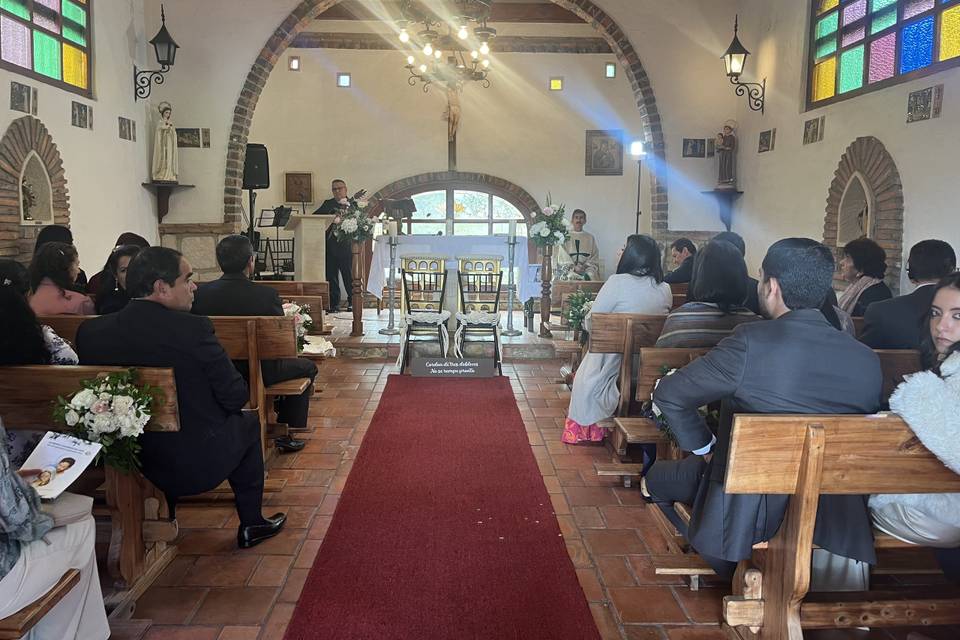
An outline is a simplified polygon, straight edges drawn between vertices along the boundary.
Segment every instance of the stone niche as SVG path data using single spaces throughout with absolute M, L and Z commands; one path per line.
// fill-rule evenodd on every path
M 69 226 L 70 218 L 68 189 L 61 157 L 47 129 L 40 120 L 32 116 L 25 116 L 12 121 L 0 141 L 0 257 L 12 258 L 27 264 L 32 257 L 36 234 L 41 227 L 52 224 Z
M 242 232 L 239 223 L 194 223 L 192 224 L 160 224 L 159 229 L 162 246 L 179 250 L 189 262 L 194 272 L 196 281 L 209 281 L 219 277 L 221 272 L 217 264 L 215 251 L 217 243 L 225 236 Z

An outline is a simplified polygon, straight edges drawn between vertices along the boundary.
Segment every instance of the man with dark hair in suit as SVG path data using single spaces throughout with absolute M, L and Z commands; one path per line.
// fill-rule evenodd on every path
M 190 314 L 196 287 L 190 263 L 176 250 L 155 246 L 141 251 L 129 264 L 126 282 L 132 301 L 119 312 L 87 320 L 78 328 L 77 349 L 81 364 L 156 367 L 173 367 L 176 382 L 181 431 L 168 433 L 146 432 L 139 438 L 142 449 L 139 455 L 144 475 L 166 495 L 173 518 L 178 498 L 208 492 L 227 479 L 233 491 L 239 520 L 238 545 L 245 549 L 279 533 L 286 520 L 283 512 L 266 519 L 261 513 L 264 484 L 264 467 L 260 439 L 260 425 L 257 413 L 241 411 L 248 400 L 248 387 L 217 340 L 210 319 Z
M 338 275 L 343 282 L 343 287 L 346 292 L 348 301 L 348 310 L 352 312 L 352 248 L 349 242 L 337 240 L 335 233 L 341 221 L 336 217 L 326 230 L 325 247 L 326 275 L 330 290 L 330 305 L 329 312 L 333 313 L 339 311 L 340 297 L 340 282 Z M 345 202 L 348 198 L 347 185 L 343 179 L 334 179 L 331 184 L 332 197 L 326 200 L 315 210 L 313 214 L 335 214 L 339 216 L 346 208 Z
M 787 504 L 787 495 L 726 495 L 724 485 L 733 416 L 738 413 L 777 414 L 868 414 L 879 409 L 882 381 L 879 359 L 873 351 L 828 323 L 819 309 L 832 283 L 834 260 L 831 251 L 819 242 L 803 238 L 788 238 L 772 245 L 762 263 L 759 302 L 768 321 L 742 324 L 712 351 L 659 382 L 653 399 L 665 417 L 681 448 L 694 454 L 682 461 L 655 462 L 641 486 L 657 502 L 681 502 L 694 505 L 686 537 L 720 575 L 731 577 L 737 561 L 750 557 L 753 544 L 771 538 L 780 526 Z M 861 587 L 866 579 L 864 567 L 846 559 L 875 563 L 872 531 L 864 495 L 833 495 L 820 497 L 814 541 L 830 554 L 817 554 L 826 565 L 847 567 Z M 719 432 L 712 434 L 697 409 L 721 400 Z
M 192 308 L 193 313 L 208 316 L 284 316 L 280 297 L 274 288 L 251 281 L 254 270 L 255 255 L 249 239 L 242 235 L 230 235 L 219 241 L 216 250 L 216 257 L 223 274 L 220 279 L 202 284 L 198 288 Z M 293 429 L 301 430 L 306 429 L 310 399 L 313 392 L 313 382 L 317 373 L 316 365 L 308 359 L 296 358 L 261 361 L 264 385 L 269 386 L 283 381 L 300 378 L 310 378 L 311 383 L 304 392 L 297 396 L 284 396 L 277 400 L 278 420 Z M 275 440 L 280 451 L 298 451 L 304 448 L 306 442 L 286 436 Z M 246 364 L 237 368 L 245 375 Z
M 941 240 L 930 239 L 919 242 L 912 247 L 909 254 L 907 271 L 908 277 L 916 288 L 912 293 L 887 300 L 878 301 L 868 306 L 864 318 L 864 327 L 860 340 L 873 349 L 919 349 L 922 336 L 927 329 L 923 323 L 931 307 L 936 287 L 931 286 L 956 270 L 956 254 L 949 244 Z
M 669 284 L 688 283 L 692 276 L 694 259 L 697 249 L 693 242 L 687 238 L 679 238 L 672 243 L 670 249 L 672 259 L 675 269 L 664 276 L 664 281 Z
M 761 316 L 758 296 L 759 282 L 754 278 L 748 275 L 748 296 L 743 305 L 748 309 Z M 714 240 L 719 240 L 727 242 L 735 246 L 739 251 L 741 255 L 745 257 L 745 243 L 741 235 L 731 231 L 725 231 L 714 236 Z

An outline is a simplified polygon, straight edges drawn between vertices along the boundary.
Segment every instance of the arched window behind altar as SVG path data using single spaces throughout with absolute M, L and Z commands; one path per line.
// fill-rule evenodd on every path
M 517 235 L 527 237 L 526 223 L 520 211 L 508 201 L 498 196 L 486 192 L 457 189 L 425 191 L 411 196 L 416 206 L 417 210 L 406 224 L 405 232 L 410 234 L 445 235 L 475 235 L 484 236 L 508 233 L 510 220 L 517 220 Z

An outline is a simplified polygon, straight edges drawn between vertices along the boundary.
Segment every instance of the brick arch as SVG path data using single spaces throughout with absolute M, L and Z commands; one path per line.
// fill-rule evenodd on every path
M 68 226 L 70 222 L 69 196 L 62 159 L 58 149 L 46 127 L 39 119 L 29 115 L 13 120 L 0 140 L 0 256 L 12 258 L 25 263 L 31 260 L 37 231 L 43 227 L 21 225 L 20 196 L 20 174 L 33 151 L 44 167 L 50 182 L 52 199 L 53 223 Z
M 400 179 L 382 187 L 372 195 L 370 213 L 377 216 L 382 210 L 382 200 L 404 198 L 426 190 L 461 189 L 486 192 L 502 198 L 517 208 L 528 222 L 539 211 L 539 207 L 532 195 L 521 187 L 507 180 L 488 174 L 452 171 L 430 172 Z
M 871 136 L 859 137 L 847 148 L 841 158 L 830 186 L 826 203 L 823 242 L 839 255 L 838 239 L 839 217 L 843 197 L 852 179 L 859 178 L 866 189 L 868 200 L 872 205 L 868 235 L 886 250 L 888 267 L 886 282 L 895 293 L 899 291 L 902 268 L 904 206 L 901 178 L 894 160 L 880 140 Z
M 240 222 L 242 213 L 242 178 L 245 150 L 253 115 L 262 91 L 277 61 L 296 37 L 317 16 L 341 0 L 302 0 L 270 36 L 251 67 L 237 101 L 232 119 L 226 161 L 224 187 L 224 222 L 234 224 Z M 633 91 L 641 117 L 644 137 L 654 161 L 649 163 L 652 229 L 654 237 L 660 238 L 668 230 L 668 196 L 666 182 L 657 178 L 657 167 L 665 165 L 665 145 L 657 103 L 650 80 L 631 41 L 615 21 L 591 0 L 550 0 L 556 4 L 573 13 L 595 28 L 609 45 L 624 69 Z

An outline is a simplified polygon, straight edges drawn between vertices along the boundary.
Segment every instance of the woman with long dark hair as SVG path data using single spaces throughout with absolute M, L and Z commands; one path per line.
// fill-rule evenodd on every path
M 56 242 L 74 245 L 74 239 L 71 230 L 66 226 L 54 224 L 42 227 L 38 233 L 35 241 L 34 254 L 38 252 L 43 245 L 53 242 Z M 75 282 L 75 290 L 82 292 L 86 292 L 87 282 L 87 277 L 83 270 L 79 269 Z
M 93 301 L 87 296 L 79 291 L 75 282 L 80 269 L 77 251 L 72 245 L 58 242 L 52 242 L 43 245 L 34 255 L 29 268 L 30 288 L 30 305 L 36 315 L 89 315 L 95 312 Z
M 111 250 L 111 255 L 107 260 L 102 270 L 91 276 L 85 290 L 98 296 L 104 291 L 109 291 L 115 288 L 115 281 L 108 283 L 104 280 L 113 278 L 109 269 L 109 261 L 113 254 Z M 132 232 L 125 232 L 120 234 L 115 243 L 114 248 L 126 245 L 133 245 L 141 249 L 146 248 L 150 246 L 149 242 L 141 236 Z
M 130 298 L 126 290 L 126 274 L 129 263 L 141 250 L 140 246 L 132 245 L 122 245 L 114 248 L 105 266 L 104 272 L 106 276 L 100 279 L 100 289 L 97 293 L 95 305 L 98 314 L 106 314 L 118 311 L 125 307 Z
M 922 347 L 926 370 L 906 377 L 890 397 L 890 408 L 905 420 L 921 442 L 954 472 L 960 474 L 960 352 L 960 274 L 955 273 L 941 280 L 936 286 Z M 960 548 L 960 494 L 942 494 L 900 494 L 871 496 L 869 504 L 875 526 L 886 533 L 906 542 L 940 548 Z
M 672 305 L 671 287 L 663 281 L 661 251 L 653 238 L 645 235 L 630 235 L 618 264 L 616 274 L 610 277 L 601 288 L 584 322 L 585 329 L 589 332 L 592 313 L 625 313 L 659 315 L 666 314 Z M 604 354 L 587 352 L 576 373 L 562 441 L 569 444 L 603 441 L 604 430 L 595 423 L 614 415 L 619 399 L 617 380 L 622 355 L 618 354 Z
M 700 348 L 713 347 L 732 332 L 738 324 L 760 320 L 759 316 L 744 307 L 748 296 L 750 283 L 744 259 L 738 248 L 729 242 L 712 240 L 703 247 L 695 255 L 689 289 L 686 303 L 670 312 L 655 346 L 669 348 Z
M 848 243 L 842 249 L 843 256 L 838 265 L 843 279 L 850 283 L 839 298 L 839 308 L 854 317 L 862 317 L 868 306 L 874 302 L 891 298 L 893 294 L 883 280 L 887 267 L 885 250 L 874 241 L 864 236 Z

